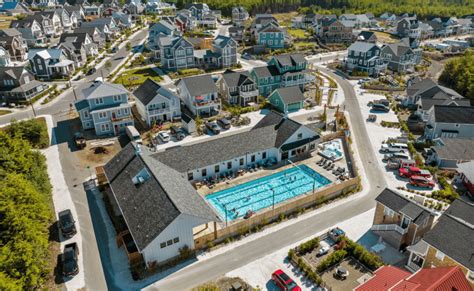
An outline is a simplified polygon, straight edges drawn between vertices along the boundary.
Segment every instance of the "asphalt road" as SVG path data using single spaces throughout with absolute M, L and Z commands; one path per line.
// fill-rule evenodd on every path
M 216 256 L 201 262 L 197 262 L 171 274 L 165 278 L 147 287 L 146 290 L 186 290 L 210 280 L 215 279 L 224 274 L 265 256 L 271 253 L 326 229 L 342 221 L 367 211 L 375 206 L 374 199 L 386 184 L 378 164 L 364 124 L 365 120 L 362 116 L 353 87 L 350 83 L 326 69 L 322 70 L 333 78 L 341 85 L 345 95 L 345 109 L 349 113 L 352 126 L 352 134 L 356 137 L 358 149 L 370 188 L 369 193 L 356 199 L 350 200 L 333 209 L 322 212 L 277 231 Z
M 82 241 L 82 251 L 84 263 L 84 269 L 85 285 L 88 290 L 108 290 L 98 249 L 94 227 L 91 220 L 91 214 L 87 197 L 82 183 L 91 175 L 91 170 L 79 164 L 74 155 L 71 155 L 71 151 L 75 150 L 72 144 L 73 134 L 77 129 L 72 128 L 69 114 L 70 104 L 74 103 L 75 97 L 72 91 L 64 96 L 45 105 L 36 105 L 36 115 L 53 115 L 54 127 L 53 132 L 52 143 L 58 144 L 62 169 L 78 216 L 76 219 L 79 223 L 81 229 Z M 82 89 L 90 86 L 90 82 L 101 76 L 107 76 L 111 73 L 103 67 L 94 74 L 72 82 L 78 98 Z M 13 118 L 18 120 L 33 117 L 33 112 L 30 107 L 26 110 L 17 112 L 0 118 L 0 124 L 8 123 Z M 121 62 L 128 56 L 128 52 L 124 46 L 112 56 L 110 60 L 112 64 L 111 71 L 120 65 Z M 146 31 L 141 31 L 130 40 L 132 47 L 140 44 L 146 36 Z

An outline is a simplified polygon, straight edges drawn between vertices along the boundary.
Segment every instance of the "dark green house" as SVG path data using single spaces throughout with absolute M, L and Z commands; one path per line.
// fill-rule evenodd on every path
M 272 106 L 279 111 L 285 114 L 297 111 L 303 108 L 304 96 L 299 86 L 292 86 L 294 87 L 279 88 L 273 91 L 270 95 L 268 99 Z

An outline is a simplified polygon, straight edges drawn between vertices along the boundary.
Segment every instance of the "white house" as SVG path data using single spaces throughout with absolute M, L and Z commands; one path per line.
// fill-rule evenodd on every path
M 250 130 L 214 139 L 209 139 L 203 142 L 183 145 L 179 147 L 168 148 L 154 154 L 154 158 L 179 172 L 186 174 L 190 182 L 197 182 L 209 178 L 223 175 L 266 163 L 269 159 L 277 162 L 294 158 L 308 153 L 316 149 L 316 145 L 319 141 L 319 135 L 309 128 L 289 118 L 285 118 L 282 114 L 271 111 L 258 123 Z
M 131 236 L 131 241 L 126 243 L 128 252 L 137 252 L 141 254 L 144 260 L 148 265 L 155 263 L 161 264 L 180 255 L 180 250 L 185 248 L 194 249 L 193 228 L 214 221 L 220 221 L 217 215 L 207 203 L 187 181 L 185 176 L 155 159 L 150 151 L 131 142 L 104 166 L 105 174 L 109 183 L 111 192 L 109 197 L 117 206 L 126 223 L 127 228 Z
M 161 86 L 151 79 L 147 79 L 144 83 L 137 88 L 133 93 L 136 98 L 136 102 L 137 110 L 142 120 L 150 127 L 152 126 L 153 122 L 170 121 L 181 116 L 180 104 L 180 100 L 178 96 L 169 90 Z
M 218 89 L 211 76 L 209 75 L 199 75 L 201 76 L 196 76 L 184 78 L 178 81 L 177 85 L 178 87 L 178 93 L 181 99 L 190 111 L 195 115 L 200 115 L 210 116 L 218 114 L 221 108 L 221 102 L 218 96 Z

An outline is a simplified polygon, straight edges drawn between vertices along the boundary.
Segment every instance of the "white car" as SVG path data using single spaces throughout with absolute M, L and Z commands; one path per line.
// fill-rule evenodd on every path
M 381 149 L 382 152 L 387 153 L 400 152 L 404 152 L 408 151 L 408 146 L 407 144 L 399 143 L 389 143 L 387 144 L 382 144 Z
M 163 142 L 165 143 L 170 141 L 170 136 L 167 132 L 161 131 L 163 132 L 159 132 L 158 135 L 159 139 Z
M 321 245 L 320 249 L 317 251 L 317 255 L 318 257 L 321 256 L 325 255 L 329 252 L 330 248 L 329 246 L 325 245 Z

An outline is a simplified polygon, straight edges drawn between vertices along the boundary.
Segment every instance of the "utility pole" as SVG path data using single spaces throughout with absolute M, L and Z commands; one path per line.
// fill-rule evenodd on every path
M 77 100 L 77 94 L 76 96 L 75 88 L 73 88 L 74 98 L 76 102 Z

